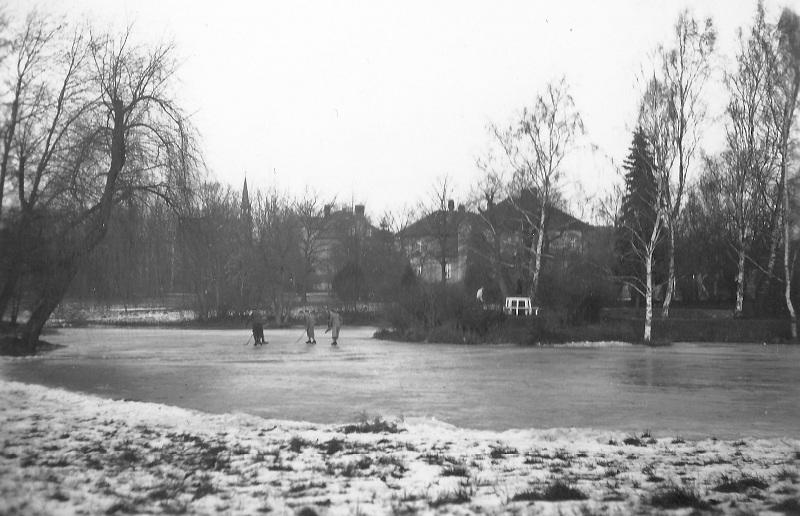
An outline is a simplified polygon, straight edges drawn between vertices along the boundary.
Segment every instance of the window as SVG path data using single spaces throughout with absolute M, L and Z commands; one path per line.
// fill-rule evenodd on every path
M 450 263 L 446 263 L 445 266 L 445 278 L 447 279 L 451 279 L 451 265 Z
M 418 265 L 416 269 L 416 272 L 418 276 L 421 276 L 422 274 L 423 269 L 422 265 Z

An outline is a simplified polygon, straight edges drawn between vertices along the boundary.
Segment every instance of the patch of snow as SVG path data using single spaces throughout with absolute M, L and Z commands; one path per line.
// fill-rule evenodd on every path
M 347 427 L 268 419 L 240 413 L 215 415 L 157 404 L 114 400 L 15 382 L 0 381 L 0 514 L 188 513 L 193 514 L 293 514 L 305 506 L 322 515 L 436 512 L 466 514 L 503 514 L 513 512 L 533 512 L 537 514 L 646 513 L 658 510 L 655 496 L 669 487 L 696 494 L 699 502 L 724 512 L 758 513 L 797 496 L 800 441 L 794 438 L 732 441 L 659 438 L 577 428 L 521 429 L 499 432 L 464 429 L 433 419 L 418 418 L 395 422 L 398 433 L 345 432 Z M 572 487 L 585 498 L 561 501 L 529 501 L 557 484 Z M 749 487 L 733 494 L 716 490 L 725 479 L 761 478 L 767 487 Z M 677 513 L 691 513 L 692 507 L 682 507 Z

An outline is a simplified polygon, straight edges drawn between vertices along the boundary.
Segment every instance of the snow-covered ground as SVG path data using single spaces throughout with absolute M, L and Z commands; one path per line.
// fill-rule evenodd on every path
M 702 508 L 736 514 L 800 511 L 800 440 L 793 438 L 689 441 L 679 437 L 655 438 L 588 429 L 481 431 L 458 428 L 432 420 L 379 421 L 368 418 L 349 426 L 270 420 L 242 414 L 213 415 L 157 404 L 113 400 L 14 382 L 0 381 L 0 514 L 50 515 L 71 514 L 402 514 L 425 513 L 487 514 L 618 514 L 659 512 L 688 514 Z

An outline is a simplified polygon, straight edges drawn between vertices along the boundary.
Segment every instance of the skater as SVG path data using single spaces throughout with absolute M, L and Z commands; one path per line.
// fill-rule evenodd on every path
M 337 342 L 339 334 L 340 328 L 343 322 L 342 316 L 338 313 L 330 309 L 328 320 L 328 326 L 326 332 L 331 331 L 332 338 L 333 340 L 331 344 L 333 346 L 337 346 Z
M 263 346 L 265 343 L 263 327 L 263 320 L 261 315 L 259 311 L 253 311 L 249 319 L 252 323 L 252 329 L 254 341 L 254 346 L 261 345 Z
M 315 335 L 315 320 L 314 313 L 309 311 L 307 308 L 304 312 L 304 317 L 305 321 L 306 331 L 308 338 L 306 344 L 316 344 Z

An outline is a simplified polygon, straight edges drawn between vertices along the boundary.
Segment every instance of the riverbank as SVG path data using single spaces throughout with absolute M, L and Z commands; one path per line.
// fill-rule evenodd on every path
M 262 419 L 244 414 L 213 415 L 163 405 L 107 399 L 21 383 L 0 381 L 0 431 L 3 437 L 0 459 L 0 514 L 154 513 L 229 514 L 408 514 L 420 512 L 472 514 L 499 514 L 518 511 L 546 514 L 670 513 L 685 514 L 704 508 L 733 514 L 766 511 L 795 513 L 800 507 L 800 441 L 796 438 L 686 441 L 679 436 L 664 438 L 582 429 L 479 431 L 458 428 L 429 419 L 387 422 L 371 416 L 351 425 L 326 425 Z

